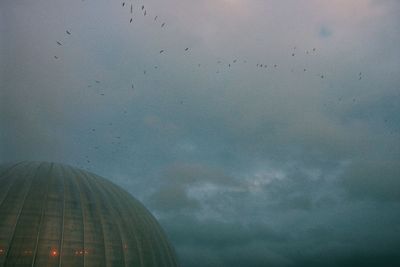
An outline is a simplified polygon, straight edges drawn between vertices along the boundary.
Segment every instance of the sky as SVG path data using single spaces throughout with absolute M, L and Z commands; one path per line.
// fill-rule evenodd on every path
M 142 202 L 158 219 L 172 242 L 183 267 L 296 266 L 400 266 L 400 70 L 400 2 L 395 0 L 171 0 L 122 1 L 89 0 L 1 0 L 0 6 L 0 162 L 39 160 L 65 163 L 104 176 L 125 189 Z

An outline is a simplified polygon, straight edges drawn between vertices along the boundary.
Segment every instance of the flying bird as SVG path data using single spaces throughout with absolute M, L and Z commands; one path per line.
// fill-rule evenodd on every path
M 144 5 L 142 5 L 141 9 L 144 10 Z
M 58 59 L 58 56 L 54 56 L 55 59 Z
M 145 17 L 147 13 L 147 12 L 145 9 L 144 14 Z
M 159 54 L 160 52 L 160 54 L 164 52 L 164 50 L 160 50 Z
M 154 21 L 156 21 L 158 17 L 159 16 L 155 16 Z
M 131 17 L 130 22 L 131 24 L 133 20 L 133 19 Z
M 70 33 L 67 29 L 66 32 L 68 35 L 71 35 L 71 31 Z
M 131 15 L 133 12 L 133 5 L 131 3 L 130 10 Z
M 123 8 L 125 6 L 125 2 L 123 2 L 122 5 Z
M 188 51 L 189 48 L 185 48 L 185 51 Z
M 58 40 L 57 43 L 59 46 L 63 46 L 62 45 Z
M 162 22 L 161 27 L 164 27 L 165 25 L 165 23 L 163 23 Z

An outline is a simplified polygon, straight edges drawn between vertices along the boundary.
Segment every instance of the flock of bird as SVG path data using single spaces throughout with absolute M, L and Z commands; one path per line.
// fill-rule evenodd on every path
M 134 20 L 134 12 L 140 12 L 141 12 L 142 16 L 147 16 L 148 14 L 147 10 L 144 5 L 138 5 L 137 11 L 135 11 L 133 3 L 122 2 L 121 5 L 123 9 L 128 8 L 130 16 L 129 23 L 132 23 Z M 270 67 L 276 69 L 278 68 L 278 64 L 270 64 L 257 62 L 254 67 L 261 69 L 267 69 Z M 315 47 L 304 52 L 307 55 L 317 55 L 317 50 Z M 226 62 L 226 66 L 229 70 L 232 66 L 239 61 L 236 59 Z M 294 46 L 292 53 L 291 51 L 291 56 L 294 57 L 298 54 L 297 46 Z M 326 78 L 326 74 L 318 74 L 317 76 L 322 79 Z M 154 23 L 159 21 L 159 17 L 157 14 L 153 19 Z M 165 28 L 166 22 L 159 23 L 160 28 Z M 166 49 L 159 50 L 159 54 L 163 54 L 167 52 Z M 55 41 L 59 47 L 63 45 L 61 41 Z M 358 80 L 362 80 L 362 73 L 360 72 L 358 76 Z M 66 35 L 71 35 L 71 30 L 66 30 Z M 185 46 L 184 52 L 188 52 L 190 48 Z M 302 70 L 303 72 L 307 72 L 308 70 L 305 66 Z M 217 74 L 221 72 L 219 67 L 215 72 Z M 219 65 L 223 63 L 221 60 L 218 60 L 217 63 Z M 143 74 L 145 75 L 147 74 L 147 70 L 143 70 Z M 59 56 L 55 55 L 54 58 L 59 60 Z M 247 64 L 247 60 L 243 60 L 242 62 Z M 158 69 L 157 64 L 153 69 Z M 134 89 L 134 84 L 131 84 L 132 89 Z M 200 62 L 196 66 L 201 67 Z M 88 87 L 92 87 L 90 84 Z M 293 68 L 291 71 L 293 72 Z M 100 94 L 103 95 L 105 94 Z
M 244 59 L 240 60 L 236 58 L 232 60 L 215 60 L 217 67 L 215 73 L 219 74 L 223 69 L 224 67 L 229 70 L 236 64 L 242 63 L 248 66 L 252 65 L 256 68 L 265 70 L 272 69 L 280 69 L 277 63 L 254 62 L 255 63 L 248 63 L 248 61 Z M 123 9 L 127 9 L 129 14 L 129 23 L 134 23 L 134 19 L 138 12 L 141 16 L 145 16 L 149 17 L 147 10 L 144 5 L 138 5 L 136 8 L 132 3 L 122 2 L 121 5 Z M 295 57 L 302 53 L 303 55 L 310 56 L 314 56 L 318 54 L 317 48 L 314 47 L 306 50 L 303 52 L 299 52 L 297 46 L 294 46 L 292 50 L 288 54 L 289 57 Z M 160 28 L 165 29 L 167 24 L 163 21 L 160 21 L 160 17 L 157 15 L 151 20 L 155 23 L 157 23 Z M 115 136 L 111 144 L 119 146 L 121 143 L 121 136 Z M 94 84 L 89 84 L 87 88 L 91 88 L 94 86 L 99 87 L 101 82 L 100 80 L 94 80 Z M 68 38 L 74 34 L 70 29 L 65 30 L 66 38 Z M 325 79 L 327 75 L 319 73 L 315 75 L 321 79 Z M 182 50 L 184 53 L 188 53 L 191 49 L 190 47 L 183 47 Z M 165 54 L 168 50 L 164 48 L 158 51 L 158 54 Z M 61 40 L 57 40 L 56 43 L 59 47 L 63 47 L 63 42 Z M 363 74 L 359 71 L 357 78 L 361 81 Z M 309 71 L 305 66 L 300 70 L 305 73 Z M 129 85 L 132 90 L 136 89 L 133 82 Z M 104 91 L 100 91 L 99 96 L 105 96 Z M 55 55 L 53 59 L 60 60 L 59 56 Z M 97 132 L 95 128 L 90 130 L 92 133 Z M 143 70 L 143 75 L 147 75 L 147 70 Z M 90 159 L 86 157 L 87 163 L 90 163 Z M 201 68 L 201 64 L 197 63 L 197 67 Z M 98 151 L 99 146 L 93 147 Z M 158 69 L 157 64 L 153 69 Z M 338 101 L 342 101 L 342 97 L 340 97 Z M 124 114 L 127 114 L 126 110 L 124 110 Z M 180 104 L 183 104 L 183 101 L 180 101 Z M 112 126 L 111 122 L 108 126 Z M 353 102 L 356 101 L 354 97 Z M 291 71 L 293 72 L 293 68 Z

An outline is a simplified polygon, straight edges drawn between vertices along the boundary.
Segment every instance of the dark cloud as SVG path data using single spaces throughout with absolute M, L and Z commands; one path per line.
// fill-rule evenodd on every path
M 400 161 L 381 161 L 377 160 L 375 161 L 367 161 L 354 163 L 347 168 L 342 178 L 342 184 L 348 193 L 350 197 L 360 199 L 368 199 L 378 201 L 400 201 Z

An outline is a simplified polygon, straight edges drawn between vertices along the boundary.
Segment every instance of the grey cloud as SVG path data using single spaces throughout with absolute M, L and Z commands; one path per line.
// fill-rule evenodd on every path
M 377 201 L 400 201 L 400 162 L 396 161 L 381 161 L 378 160 L 374 161 L 363 161 L 352 164 L 348 167 L 341 178 L 341 183 L 351 198 L 360 199 L 369 199 Z
M 190 188 L 194 188 L 209 183 L 222 187 L 227 187 L 237 185 L 237 183 L 233 178 L 228 176 L 220 170 L 204 164 L 175 163 L 166 168 L 161 185 L 157 186 L 156 192 L 149 196 L 149 203 L 157 210 L 165 212 L 184 210 L 188 209 L 192 211 L 200 209 L 200 201 L 194 197 L 190 195 Z

